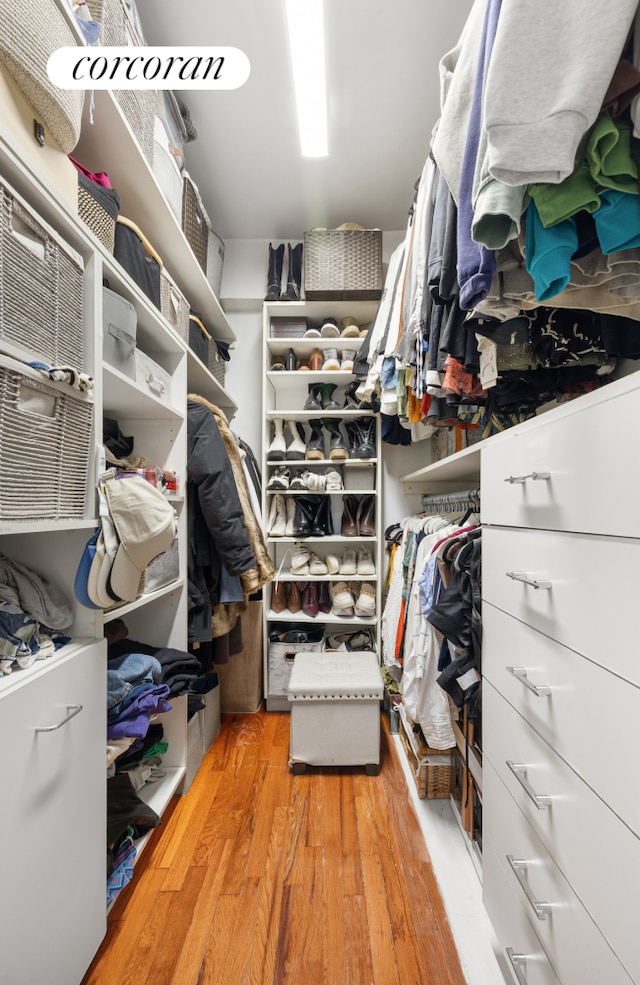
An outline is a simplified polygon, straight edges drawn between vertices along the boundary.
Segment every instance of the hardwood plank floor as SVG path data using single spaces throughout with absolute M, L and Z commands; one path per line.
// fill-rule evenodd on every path
M 374 985 L 466 985 L 424 841 L 410 801 L 397 751 L 383 726 L 381 769 L 378 777 L 368 777 L 361 768 L 309 769 L 305 775 L 293 777 L 288 768 L 288 714 L 260 712 L 254 715 L 223 715 L 221 731 L 185 797 L 177 798 L 137 864 L 133 881 L 121 892 L 109 915 L 107 935 L 81 985 Z

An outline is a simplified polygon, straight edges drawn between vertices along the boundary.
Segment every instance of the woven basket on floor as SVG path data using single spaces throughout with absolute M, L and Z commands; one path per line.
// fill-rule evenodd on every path
M 451 791 L 451 785 L 453 772 L 451 750 L 434 750 L 427 747 L 419 736 L 412 732 L 409 736 L 403 719 L 400 715 L 400 738 L 409 762 L 412 774 L 415 780 L 419 797 L 429 799 L 449 798 Z
M 314 230 L 304 233 L 304 293 L 307 300 L 379 300 L 382 290 L 382 232 L 378 230 Z

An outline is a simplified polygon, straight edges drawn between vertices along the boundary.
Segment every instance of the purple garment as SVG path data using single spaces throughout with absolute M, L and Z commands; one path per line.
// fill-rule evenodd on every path
M 118 719 L 108 725 L 107 734 L 109 739 L 121 738 L 127 736 L 144 738 L 148 730 L 151 715 L 168 711 L 172 707 L 167 698 L 170 689 L 165 684 L 161 685 L 151 686 L 137 696 L 126 708 Z
M 482 125 L 482 104 L 484 83 L 495 38 L 502 0 L 488 0 L 483 27 L 473 96 L 461 173 L 458 204 L 458 277 L 460 288 L 459 296 L 461 310 L 471 310 L 487 296 L 496 268 L 495 253 L 472 239 L 473 204 L 472 200 L 474 176 Z

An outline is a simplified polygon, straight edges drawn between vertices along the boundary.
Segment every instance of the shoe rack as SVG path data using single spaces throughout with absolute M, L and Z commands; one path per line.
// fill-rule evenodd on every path
M 319 330 L 331 318 L 340 333 L 351 320 L 361 329 L 371 321 L 377 309 L 377 302 L 283 301 L 263 304 L 263 519 L 268 548 L 276 568 L 276 578 L 265 590 L 264 623 L 264 684 L 267 710 L 289 710 L 286 687 L 287 674 L 270 667 L 269 641 L 275 631 L 299 628 L 316 637 L 318 627 L 324 627 L 324 639 L 333 647 L 348 636 L 356 649 L 368 648 L 362 641 L 378 646 L 381 609 L 382 527 L 379 460 L 380 440 L 379 417 L 371 409 L 354 406 L 344 392 L 356 380 L 351 364 L 365 336 L 304 335 L 310 327 Z M 304 409 L 312 391 L 316 409 Z M 321 607 L 314 616 L 300 606 L 315 610 L 314 598 Z

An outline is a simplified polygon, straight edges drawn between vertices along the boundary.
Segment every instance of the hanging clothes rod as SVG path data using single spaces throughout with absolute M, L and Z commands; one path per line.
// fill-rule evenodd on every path
M 445 512 L 458 512 L 469 508 L 480 509 L 480 489 L 471 489 L 469 490 L 460 491 L 441 494 L 430 494 L 422 496 L 422 505 L 424 510 L 430 510 L 434 508 L 438 511 Z

